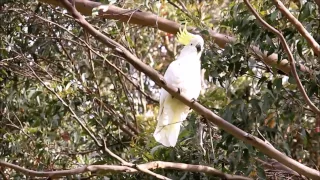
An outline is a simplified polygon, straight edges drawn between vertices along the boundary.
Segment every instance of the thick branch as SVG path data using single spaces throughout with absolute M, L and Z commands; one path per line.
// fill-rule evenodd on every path
M 315 53 L 315 54 L 320 55 L 320 49 L 319 45 L 306 29 L 303 26 L 301 22 L 294 17 L 284 5 L 281 1 L 277 0 L 273 0 L 276 7 L 280 10 L 283 15 L 287 17 L 287 18 L 295 27 L 300 33 L 307 41 L 312 48 Z
M 245 177 L 241 176 L 226 174 L 220 171 L 208 166 L 198 165 L 194 165 L 182 163 L 167 162 L 159 161 L 154 161 L 156 162 L 145 163 L 147 164 L 139 165 L 147 169 L 160 169 L 158 168 L 165 169 L 171 169 L 184 171 L 191 172 L 199 172 L 214 175 L 223 179 L 230 179 L 245 180 L 249 180 L 250 178 Z
M 261 24 L 268 30 L 275 34 L 279 37 L 281 44 L 283 48 L 288 55 L 290 63 L 291 71 L 291 72 L 294 77 L 297 84 L 297 86 L 307 104 L 310 106 L 314 113 L 320 115 L 320 110 L 312 103 L 307 94 L 301 82 L 296 69 L 296 64 L 292 54 L 288 45 L 284 37 L 281 32 L 280 32 L 276 29 L 270 25 L 259 16 L 259 15 L 254 9 L 248 1 L 249 0 L 244 0 L 244 1 L 250 10 Z
M 302 174 L 310 178 L 315 179 L 320 179 L 320 174 L 319 172 L 300 163 L 290 158 L 266 143 L 260 139 L 247 133 L 233 125 L 228 122 L 212 112 L 197 102 L 190 100 L 178 93 L 177 89 L 171 85 L 166 83 L 163 77 L 157 71 L 153 69 L 149 66 L 145 64 L 125 48 L 115 41 L 111 39 L 104 35 L 89 24 L 81 14 L 66 0 L 61 0 L 64 4 L 67 9 L 73 16 L 78 23 L 89 33 L 97 39 L 120 54 L 131 64 L 138 70 L 144 73 L 158 85 L 185 104 L 190 107 L 210 121 L 215 124 L 220 128 L 231 134 L 242 141 L 255 147 L 262 152 L 275 159 L 281 163 L 289 167 L 297 172 Z
M 320 0 L 314 0 L 318 7 L 318 8 L 320 12 Z
M 154 27 L 166 32 L 173 34 L 176 34 L 179 30 L 180 24 L 170 20 L 163 18 L 151 13 L 138 10 L 131 10 L 120 8 L 109 4 L 107 12 L 100 11 L 98 15 L 108 19 L 113 19 L 118 20 L 122 22 L 135 24 L 145 26 Z M 270 66 L 275 67 L 288 75 L 290 72 L 290 65 L 284 62 L 288 60 L 283 60 L 278 64 L 277 54 L 272 54 L 268 56 L 266 52 L 255 46 L 251 48 L 255 54 L 259 54 L 261 58 L 264 62 Z M 99 6 L 103 3 L 86 0 L 75 0 L 75 4 L 78 11 L 84 15 L 91 16 L 93 7 L 94 8 Z M 226 44 L 235 42 L 236 38 L 221 34 L 209 29 L 208 31 L 210 35 L 214 40 L 214 42 L 222 48 L 224 48 Z M 61 1 L 53 0 L 39 0 L 39 1 L 56 6 L 62 6 Z M 303 65 L 300 65 L 300 70 L 303 72 L 310 72 L 308 68 Z M 190 27 L 187 29 L 192 30 L 197 29 L 193 27 Z

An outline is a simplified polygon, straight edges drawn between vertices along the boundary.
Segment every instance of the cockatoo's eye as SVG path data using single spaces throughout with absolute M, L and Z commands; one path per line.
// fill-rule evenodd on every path
M 198 54 L 201 50 L 201 45 L 199 44 L 197 44 L 196 47 Z M 192 44 L 191 43 L 191 45 L 192 45 Z

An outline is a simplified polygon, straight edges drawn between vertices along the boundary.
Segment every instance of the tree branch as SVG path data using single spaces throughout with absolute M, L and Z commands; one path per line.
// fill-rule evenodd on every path
M 318 7 L 318 11 L 320 12 L 320 0 L 314 0 Z
M 163 18 L 151 13 L 138 10 L 130 10 L 117 7 L 112 5 L 108 5 L 108 10 L 104 12 L 101 10 L 98 15 L 107 19 L 111 19 L 118 20 L 125 23 L 137 24 L 137 25 L 153 27 L 157 28 L 161 30 L 172 34 L 176 34 L 179 30 L 180 24 L 170 20 Z M 274 53 L 268 56 L 268 52 L 266 52 L 255 46 L 252 46 L 251 50 L 253 50 L 255 54 L 259 54 L 262 60 L 271 67 L 275 67 L 288 75 L 290 72 L 290 66 L 285 62 L 288 60 L 281 60 L 281 63 L 278 63 L 278 55 Z M 86 0 L 75 0 L 75 4 L 78 11 L 84 15 L 91 16 L 92 14 L 92 9 L 101 5 L 103 3 Z M 228 43 L 232 43 L 236 42 L 236 38 L 226 35 L 218 33 L 210 29 L 207 30 L 214 41 L 219 47 L 224 48 Z M 56 6 L 62 6 L 61 2 L 56 0 L 39 0 L 39 1 Z M 310 73 L 310 69 L 301 64 L 299 69 L 303 72 Z M 196 28 L 192 27 L 188 27 L 188 31 L 195 31 Z
M 118 172 L 135 173 L 139 172 L 138 170 L 127 166 L 113 165 L 90 165 L 77 168 L 68 170 L 48 171 L 36 171 L 24 168 L 20 166 L 11 163 L 5 162 L 0 160 L 0 167 L 5 167 L 10 168 L 29 176 L 36 177 L 47 177 L 56 178 L 60 177 L 73 175 L 80 174 L 87 172 L 95 172 L 99 171 L 108 172 Z M 151 162 L 143 164 L 137 165 L 147 170 L 152 169 L 171 169 L 189 172 L 199 172 L 208 174 L 223 178 L 229 180 L 251 180 L 251 178 L 243 177 L 244 176 L 226 174 L 222 172 L 211 167 L 200 165 L 195 165 L 180 163 L 167 162 L 159 161 L 154 161 L 156 162 Z
M 8 180 L 8 179 L 2 170 L 3 169 L 0 169 L 0 173 L 3 179 L 4 180 Z
M 50 177 L 54 178 L 79 174 L 87 172 L 103 171 L 116 172 L 137 172 L 137 170 L 136 169 L 125 166 L 113 165 L 90 165 L 68 170 L 50 171 L 47 172 L 43 171 L 36 171 L 28 169 L 26 169 L 17 165 L 2 161 L 0 161 L 0 166 L 10 168 L 20 172 L 26 175 L 34 177 Z
M 131 64 L 138 70 L 142 72 L 155 82 L 158 85 L 163 88 L 169 93 L 191 108 L 222 129 L 248 144 L 252 145 L 267 155 L 275 159 L 281 163 L 301 174 L 313 179 L 320 179 L 320 172 L 306 166 L 290 158 L 258 138 L 243 131 L 212 112 L 197 102 L 195 102 L 181 95 L 172 85 L 165 82 L 163 77 L 157 71 L 153 69 L 149 66 L 145 64 L 125 48 L 115 41 L 106 36 L 97 30 L 87 22 L 83 16 L 70 4 L 68 0 L 61 0 L 65 7 L 72 15 L 79 24 L 90 34 L 110 48 L 117 52 L 121 55 Z
M 281 12 L 284 16 L 286 16 L 289 21 L 293 24 L 300 33 L 307 41 L 312 48 L 315 53 L 315 54 L 320 55 L 320 49 L 319 45 L 306 29 L 303 26 L 289 11 L 284 5 L 281 1 L 277 0 L 273 0 L 273 1 L 276 6 Z
M 290 63 L 291 68 L 291 72 L 296 81 L 298 88 L 307 104 L 310 106 L 314 113 L 320 115 L 320 111 L 311 101 L 306 93 L 306 92 L 301 82 L 296 69 L 296 64 L 292 54 L 288 45 L 284 37 L 281 32 L 276 29 L 270 25 L 260 17 L 258 13 L 257 13 L 248 1 L 249 0 L 244 0 L 245 4 L 247 5 L 249 9 L 261 24 L 268 30 L 277 35 L 280 40 L 282 46 L 285 51 L 288 55 Z
M 140 171 L 150 175 L 159 178 L 157 179 L 170 180 L 170 178 L 168 178 L 159 174 L 153 172 L 148 169 L 143 167 L 140 165 L 136 165 L 132 163 L 130 163 L 124 160 L 120 157 L 115 154 L 110 150 L 107 148 L 106 141 L 104 141 L 104 151 L 108 153 L 111 156 L 121 162 L 122 165 L 129 167 L 134 168 L 134 167 Z
M 208 166 L 198 165 L 194 165 L 182 163 L 167 162 L 161 161 L 153 161 L 155 162 L 151 162 L 144 164 L 140 165 L 147 169 L 160 169 L 158 168 L 165 169 L 171 169 L 184 171 L 191 172 L 199 172 L 214 175 L 223 179 L 230 179 L 247 180 L 252 179 L 246 177 L 235 175 L 226 174 L 220 171 Z

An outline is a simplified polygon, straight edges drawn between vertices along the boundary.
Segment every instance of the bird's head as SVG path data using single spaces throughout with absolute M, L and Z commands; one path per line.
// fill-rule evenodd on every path
M 203 38 L 199 35 L 196 35 L 188 32 L 185 26 L 184 29 L 179 31 L 177 35 L 177 41 L 182 44 L 186 47 L 187 47 L 188 51 L 193 50 L 194 50 L 198 53 L 197 54 L 201 55 L 202 52 L 204 48 L 204 42 Z

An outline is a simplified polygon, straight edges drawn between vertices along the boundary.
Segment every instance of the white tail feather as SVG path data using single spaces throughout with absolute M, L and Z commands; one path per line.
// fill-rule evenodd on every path
M 156 129 L 154 133 L 154 137 L 156 141 L 162 144 L 167 147 L 173 146 L 172 147 L 176 145 L 178 138 L 181 126 L 182 123 L 185 119 L 188 113 L 189 112 L 177 111 L 178 110 L 172 111 L 172 109 L 166 109 L 168 110 L 164 112 L 159 115 Z

